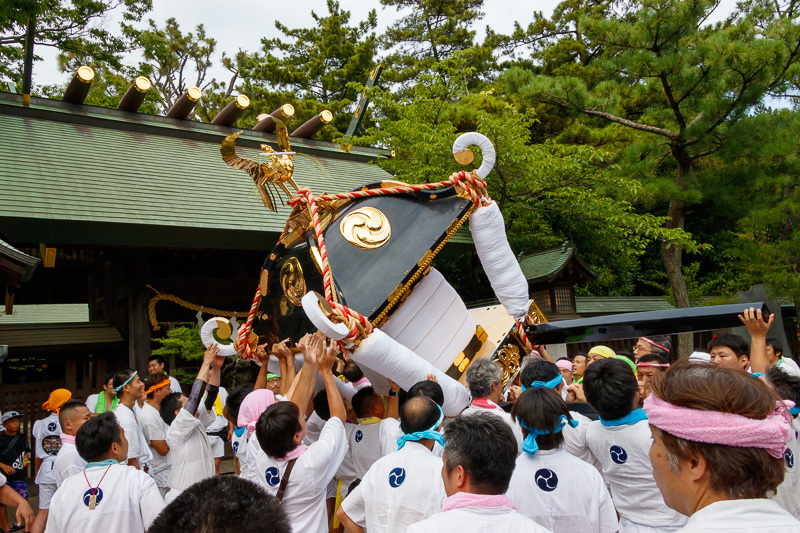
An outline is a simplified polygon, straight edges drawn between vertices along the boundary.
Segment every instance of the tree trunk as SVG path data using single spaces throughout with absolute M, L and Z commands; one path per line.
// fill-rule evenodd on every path
M 683 308 L 692 306 L 682 269 L 682 249 L 680 245 L 661 242 L 661 255 L 677 307 Z M 670 220 L 667 224 L 667 228 L 673 229 L 678 228 L 682 230 L 685 226 L 685 214 L 682 204 L 674 199 L 669 202 L 668 213 Z M 693 350 L 693 334 L 679 334 L 678 338 L 677 349 L 673 349 L 672 359 L 687 359 Z M 680 158 L 676 157 L 679 163 L 676 175 L 675 181 L 678 186 L 683 178 L 691 172 L 693 172 L 691 160 L 682 164 Z

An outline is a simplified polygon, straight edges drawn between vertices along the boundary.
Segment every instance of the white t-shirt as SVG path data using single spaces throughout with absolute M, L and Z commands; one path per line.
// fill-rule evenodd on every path
M 163 457 L 150 443 L 153 441 L 166 441 L 166 435 L 169 427 L 161 417 L 159 411 L 148 403 L 145 403 L 139 413 L 138 417 L 139 425 L 150 450 L 152 456 L 149 472 L 155 480 L 158 487 L 169 487 L 169 482 L 170 470 L 169 453 Z
M 87 399 L 85 403 L 85 404 L 89 409 L 91 413 L 95 413 L 95 409 L 97 404 L 99 394 L 91 394 Z
M 176 393 L 183 393 L 181 386 L 177 379 L 171 376 L 169 376 L 170 384 L 170 388 L 171 392 Z
M 333 417 L 326 422 L 317 441 L 308 447 L 295 463 L 281 504 L 295 532 L 312 533 L 326 533 L 328 529 L 328 520 L 326 506 L 326 489 L 342 461 L 347 449 L 347 444 L 344 426 L 339 418 Z M 259 444 L 257 437 L 254 433 L 248 443 L 248 458 L 253 464 L 253 468 L 248 475 L 248 479 L 262 486 L 272 495 L 276 495 L 288 461 L 277 460 L 266 455 Z
M 783 509 L 775 502 L 767 499 L 741 499 L 715 502 L 695 512 L 688 520 L 684 527 L 680 529 L 678 533 L 753 533 L 757 532 L 770 533 L 800 533 L 800 522 Z
M 371 533 L 403 533 L 408 526 L 441 511 L 441 506 L 447 497 L 441 475 L 442 467 L 442 460 L 434 455 L 424 446 L 417 442 L 407 442 L 403 449 L 388 455 L 376 461 L 363 477 L 361 482 L 347 497 L 342 503 L 342 507 L 350 519 Z
M 83 474 L 69 477 L 56 492 L 52 500 L 45 533 L 78 532 L 95 532 L 112 530 L 116 533 L 141 533 L 147 529 L 165 506 L 164 502 L 153 479 L 146 473 L 126 465 L 113 464 L 109 466 L 94 466 L 84 471 L 86 479 Z M 91 491 L 94 487 L 98 489 L 95 509 L 88 509 Z
M 210 413 L 215 416 L 214 422 L 205 429 L 209 433 L 213 433 L 218 432 L 224 429 L 226 430 L 228 426 L 228 421 L 221 412 L 218 416 L 213 406 Z M 224 407 L 226 403 L 228 395 L 224 387 L 219 386 L 218 397 L 221 404 Z M 206 390 L 200 403 L 204 403 L 208 393 Z
M 784 453 L 783 457 L 784 465 L 786 469 L 784 480 L 778 487 L 775 494 L 770 498 L 797 519 L 800 519 L 800 464 L 795 463 L 800 460 L 800 447 L 798 444 L 797 432 L 792 427 L 787 443 L 787 448 Z
M 356 479 L 361 479 L 375 462 L 382 456 L 380 434 L 385 421 L 383 419 L 380 423 L 366 424 L 359 423 L 348 432 L 348 451 L 343 462 L 351 468 L 352 472 Z
M 512 430 L 517 442 L 517 452 L 518 454 L 522 453 L 522 446 L 523 438 L 520 426 L 516 423 L 514 421 L 509 413 L 507 413 L 493 402 L 486 400 L 495 407 L 489 408 L 479 407 L 475 405 L 471 405 L 464 410 L 461 414 L 464 415 L 471 415 L 477 413 L 490 413 L 503 419 L 509 426 Z
M 133 411 L 122 403 L 120 402 L 114 412 L 116 418 L 118 423 L 123 430 L 128 444 L 128 459 L 137 459 L 139 464 L 140 469 L 149 464 L 152 459 L 152 454 L 143 434 L 138 424 Z
M 55 464 L 56 484 L 60 487 L 66 479 L 82 471 L 86 468 L 87 463 L 78 453 L 75 444 L 68 442 L 63 442 L 62 447 L 56 458 Z
M 609 486 L 614 503 L 621 518 L 631 522 L 657 528 L 681 526 L 686 522 L 686 517 L 667 507 L 653 477 L 653 472 L 649 457 L 649 450 L 652 440 L 651 431 L 646 419 L 633 424 L 607 427 L 603 426 L 600 421 L 595 421 L 588 425 L 585 435 L 588 447 L 601 465 L 603 478 Z
M 519 456 L 506 494 L 514 503 L 521 513 L 556 533 L 615 533 L 619 528 L 615 509 L 603 479 L 594 467 L 562 449 L 550 450 L 539 450 L 533 455 L 524 453 Z
M 381 424 L 380 434 L 381 450 L 381 455 L 385 456 L 398 451 L 397 440 L 404 434 L 400 426 L 400 420 L 393 418 L 385 418 Z M 434 442 L 432 453 L 439 458 L 443 457 L 444 448 L 438 442 Z
M 58 414 L 52 413 L 48 417 L 35 422 L 32 429 L 32 435 L 35 440 L 35 456 L 42 460 L 40 467 L 35 479 L 36 484 L 56 484 L 55 467 L 55 460 L 61 445 L 61 441 L 60 437 L 61 431 Z
M 199 418 L 195 417 L 185 409 L 181 409 L 167 431 L 166 440 L 170 450 L 169 454 L 171 467 L 169 482 L 170 491 L 167 496 L 168 503 L 174 499 L 179 493 L 195 483 L 215 475 L 214 458 L 208 440 L 204 423 L 209 424 L 213 423 L 213 416 L 208 413 L 201 401 L 198 411 Z
M 550 533 L 547 529 L 514 510 L 506 507 L 463 507 L 436 514 L 420 522 L 415 523 L 407 529 L 407 533 L 463 533 L 495 531 L 505 533 Z

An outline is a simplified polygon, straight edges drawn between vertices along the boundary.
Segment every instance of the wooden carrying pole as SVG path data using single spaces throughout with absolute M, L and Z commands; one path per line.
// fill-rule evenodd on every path
M 293 131 L 289 136 L 303 138 L 310 138 L 322 129 L 323 127 L 331 122 L 333 117 L 332 113 L 328 110 L 324 110 L 310 119 Z
M 170 108 L 166 113 L 166 117 L 179 119 L 183 120 L 189 117 L 202 95 L 201 90 L 197 87 L 189 87 L 186 91 Z
M 88 94 L 95 75 L 94 71 L 88 66 L 85 65 L 78 68 L 75 74 L 66 89 L 62 97 L 62 101 L 74 104 L 82 104 Z

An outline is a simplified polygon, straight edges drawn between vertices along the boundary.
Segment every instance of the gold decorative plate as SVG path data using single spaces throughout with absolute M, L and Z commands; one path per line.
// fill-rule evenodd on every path
M 365 206 L 352 211 L 342 218 L 339 227 L 342 236 L 351 244 L 362 249 L 377 249 L 385 244 L 391 236 L 391 226 L 386 216 L 379 210 L 373 207 Z
M 307 291 L 306 281 L 305 281 L 302 268 L 299 261 L 294 257 L 290 257 L 283 265 L 280 272 L 280 284 L 287 299 L 295 306 L 301 306 L 301 300 Z

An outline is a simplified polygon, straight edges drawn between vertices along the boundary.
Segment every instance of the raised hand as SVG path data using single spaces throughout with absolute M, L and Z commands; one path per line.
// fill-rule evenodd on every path
M 203 366 L 211 366 L 214 362 L 219 353 L 219 346 L 215 343 L 211 343 L 209 347 L 206 350 L 204 354 Z
M 752 307 L 745 309 L 742 315 L 739 315 L 739 318 L 747 328 L 748 332 L 751 337 L 761 338 L 765 338 L 774 321 L 774 314 L 770 314 L 766 323 L 764 320 L 763 314 L 761 309 L 757 309 L 757 310 Z

